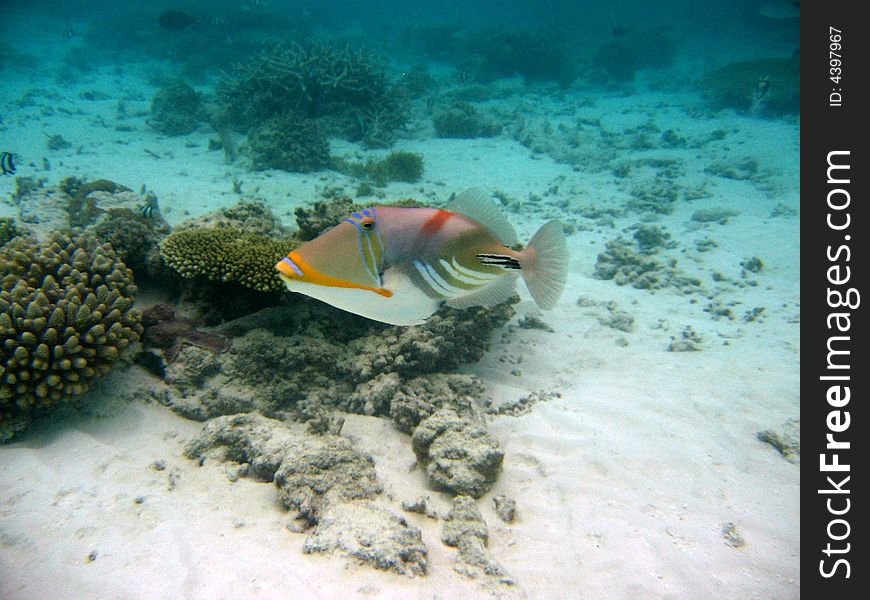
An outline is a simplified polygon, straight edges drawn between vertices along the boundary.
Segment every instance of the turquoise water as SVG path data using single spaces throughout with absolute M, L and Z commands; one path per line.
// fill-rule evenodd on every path
M 678 598 L 799 597 L 799 432 L 798 353 L 800 348 L 799 15 L 791 2 L 401 2 L 246 0 L 137 5 L 117 2 L 3 2 L 0 24 L 0 285 L 0 598 L 55 598 L 58 580 L 70 582 L 69 597 L 188 598 L 379 597 Z M 328 302 L 335 294 L 291 294 L 277 276 L 275 263 L 351 215 L 358 226 L 367 209 L 402 200 L 406 206 L 442 208 L 471 187 L 498 209 L 524 246 L 545 223 L 558 219 L 569 257 L 559 265 L 561 297 L 552 310 L 540 310 L 523 284 L 468 307 L 442 307 L 421 326 L 397 327 L 360 317 L 366 298 Z M 471 239 L 395 249 L 389 236 L 298 254 L 332 277 L 354 278 L 350 265 L 366 247 L 365 283 L 388 291 L 379 314 L 410 288 L 433 310 L 476 274 L 449 260 L 502 226 L 484 210 L 469 208 L 484 224 Z M 515 269 L 517 246 L 488 259 Z M 396 265 L 377 261 L 382 243 Z M 428 239 L 431 222 L 407 239 Z

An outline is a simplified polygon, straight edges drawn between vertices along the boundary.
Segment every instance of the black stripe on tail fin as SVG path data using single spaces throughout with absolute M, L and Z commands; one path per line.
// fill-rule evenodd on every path
M 476 254 L 477 258 L 481 261 L 482 264 L 498 266 L 510 270 L 520 270 L 521 268 L 519 261 L 511 256 L 496 254 Z

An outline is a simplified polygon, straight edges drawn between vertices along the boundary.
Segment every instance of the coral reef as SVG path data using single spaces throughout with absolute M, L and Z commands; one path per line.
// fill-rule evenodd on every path
M 316 201 L 309 207 L 300 207 L 295 210 L 295 215 L 298 227 L 298 237 L 305 242 L 314 239 L 330 227 L 341 221 L 347 215 L 363 207 L 354 203 L 350 198 L 342 197 L 327 202 L 323 201 Z
M 407 152 L 397 151 L 390 153 L 382 159 L 369 159 L 364 162 L 337 161 L 337 169 L 358 178 L 371 180 L 373 184 L 382 187 L 393 181 L 412 183 L 419 181 L 423 173 L 423 155 Z
M 230 345 L 227 337 L 197 329 L 190 319 L 176 317 L 174 309 L 168 305 L 156 304 L 143 311 L 141 321 L 143 328 L 142 340 L 144 345 L 157 348 L 163 351 L 168 359 L 172 361 L 185 345 L 193 345 L 210 351 L 215 354 L 225 351 Z
M 498 31 L 472 37 L 466 44 L 468 57 L 457 66 L 461 78 L 487 83 L 499 78 L 521 75 L 528 81 L 554 81 L 565 87 L 569 86 L 578 74 L 576 66 L 577 62 L 571 51 L 567 37 L 559 31 L 551 29 L 524 29 L 526 30 Z
M 800 62 L 798 58 L 770 58 L 735 62 L 710 72 L 702 77 L 699 84 L 705 97 L 717 108 L 730 108 L 741 111 L 774 115 L 800 114 Z
M 649 68 L 664 68 L 672 62 L 676 52 L 675 41 L 662 29 L 626 31 L 624 35 L 608 41 L 601 46 L 591 62 L 595 70 L 593 79 L 602 81 L 629 82 L 633 80 L 638 70 Z
M 171 136 L 185 135 L 193 132 L 204 118 L 204 109 L 200 95 L 189 85 L 183 82 L 175 81 L 165 85 L 156 92 L 151 102 L 151 118 L 146 121 L 149 126 L 160 133 Z
M 180 231 L 188 229 L 224 227 L 229 227 L 241 230 L 247 233 L 274 237 L 287 238 L 291 237 L 291 230 L 283 226 L 279 218 L 277 218 L 266 204 L 260 201 L 239 201 L 237 204 L 214 211 L 184 222 L 175 227 L 173 231 Z M 339 221 L 341 217 L 336 216 L 334 223 Z
M 333 435 L 317 436 L 256 414 L 240 414 L 212 419 L 206 424 L 200 434 L 187 445 L 185 455 L 202 463 L 210 458 L 241 463 L 243 473 L 276 484 L 281 504 L 303 521 L 303 527 L 315 526 L 303 547 L 305 553 L 338 551 L 377 568 L 410 575 L 425 574 L 427 552 L 419 530 L 410 526 L 404 519 L 368 501 L 380 495 L 382 487 L 377 479 L 372 460 L 356 452 L 347 439 Z
M 340 49 L 310 41 L 303 44 L 294 41 L 269 46 L 238 68 L 234 78 L 222 82 L 218 89 L 218 97 L 227 120 L 246 130 L 293 110 L 308 118 L 317 119 L 329 133 L 377 147 L 389 146 L 396 131 L 404 125 L 406 118 L 403 97 L 391 87 L 383 70 L 371 57 L 348 46 Z
M 157 213 L 146 219 L 140 211 L 135 211 L 128 208 L 110 208 L 104 212 L 95 225 L 89 229 L 100 240 L 111 244 L 118 256 L 134 273 L 138 277 L 158 278 L 162 274 L 163 268 L 159 251 L 159 242 L 171 231 L 167 222 Z M 133 194 L 127 191 L 128 196 Z
M 138 338 L 142 330 L 138 311 L 131 309 L 136 291 L 131 272 L 118 258 L 110 245 L 97 243 L 91 236 L 72 237 L 57 233 L 50 241 L 40 244 L 28 238 L 16 238 L 0 249 L 0 261 L 4 266 L 4 274 L 0 284 L 0 438 L 4 438 L 27 423 L 33 411 L 43 409 L 85 392 L 95 380 L 109 372 L 123 349 Z
M 26 231 L 18 227 L 15 222 L 14 218 L 10 217 L 0 217 L 0 247 L 1 247 L 14 238 L 22 235 L 26 235 Z
M 424 467 L 430 484 L 436 488 L 456 494 L 467 495 L 478 498 L 489 490 L 494 483 L 500 470 L 504 455 L 496 441 L 479 422 L 475 422 L 467 417 L 461 417 L 450 408 L 444 408 L 425 419 L 416 427 L 412 436 L 412 446 L 418 460 Z
M 120 192 L 131 192 L 129 188 L 110 180 L 102 179 L 88 182 L 76 177 L 69 177 L 60 182 L 59 189 L 69 196 L 67 209 L 70 227 L 83 227 L 92 224 L 103 210 L 98 206 L 98 199 L 92 195 L 96 192 L 105 192 L 109 194 L 114 194 Z
M 253 170 L 278 169 L 290 172 L 309 172 L 321 170 L 329 166 L 331 161 L 328 141 L 326 135 L 317 122 L 297 112 L 290 111 L 283 115 L 268 119 L 252 128 L 242 152 L 250 158 Z
M 481 115 L 474 106 L 466 102 L 455 102 L 450 107 L 435 114 L 432 119 L 435 130 L 437 136 L 443 138 L 465 138 L 492 137 L 498 135 L 501 130 L 501 125 Z
M 235 282 L 255 290 L 265 292 L 283 289 L 283 285 L 274 268 L 275 264 L 299 243 L 293 239 L 278 240 L 265 236 L 246 232 L 235 227 L 220 227 L 196 227 L 173 232 L 162 243 L 160 253 L 167 265 L 185 278 L 204 277 L 215 282 Z

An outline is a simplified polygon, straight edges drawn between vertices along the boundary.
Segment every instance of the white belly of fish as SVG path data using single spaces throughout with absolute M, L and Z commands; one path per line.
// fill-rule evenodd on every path
M 413 284 L 407 275 L 395 269 L 388 269 L 383 276 L 383 287 L 394 294 L 389 298 L 371 291 L 359 289 L 334 287 L 313 284 L 291 279 L 283 279 L 288 289 L 322 301 L 346 311 L 378 321 L 395 325 L 414 325 L 421 324 L 438 309 L 442 302 L 429 297 Z

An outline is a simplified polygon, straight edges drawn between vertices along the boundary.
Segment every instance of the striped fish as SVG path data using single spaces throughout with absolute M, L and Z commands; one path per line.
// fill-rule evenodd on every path
M 310 296 L 347 311 L 379 321 L 397 325 L 421 324 L 444 304 L 459 309 L 475 306 L 493 306 L 510 298 L 515 292 L 515 279 L 521 275 L 538 307 L 552 309 L 563 291 L 567 277 L 568 253 L 560 222 L 553 220 L 541 227 L 524 250 L 514 251 L 517 241 L 514 229 L 485 192 L 471 188 L 443 209 L 376 206 L 351 214 L 343 222 L 293 251 L 275 265 L 288 290 Z

